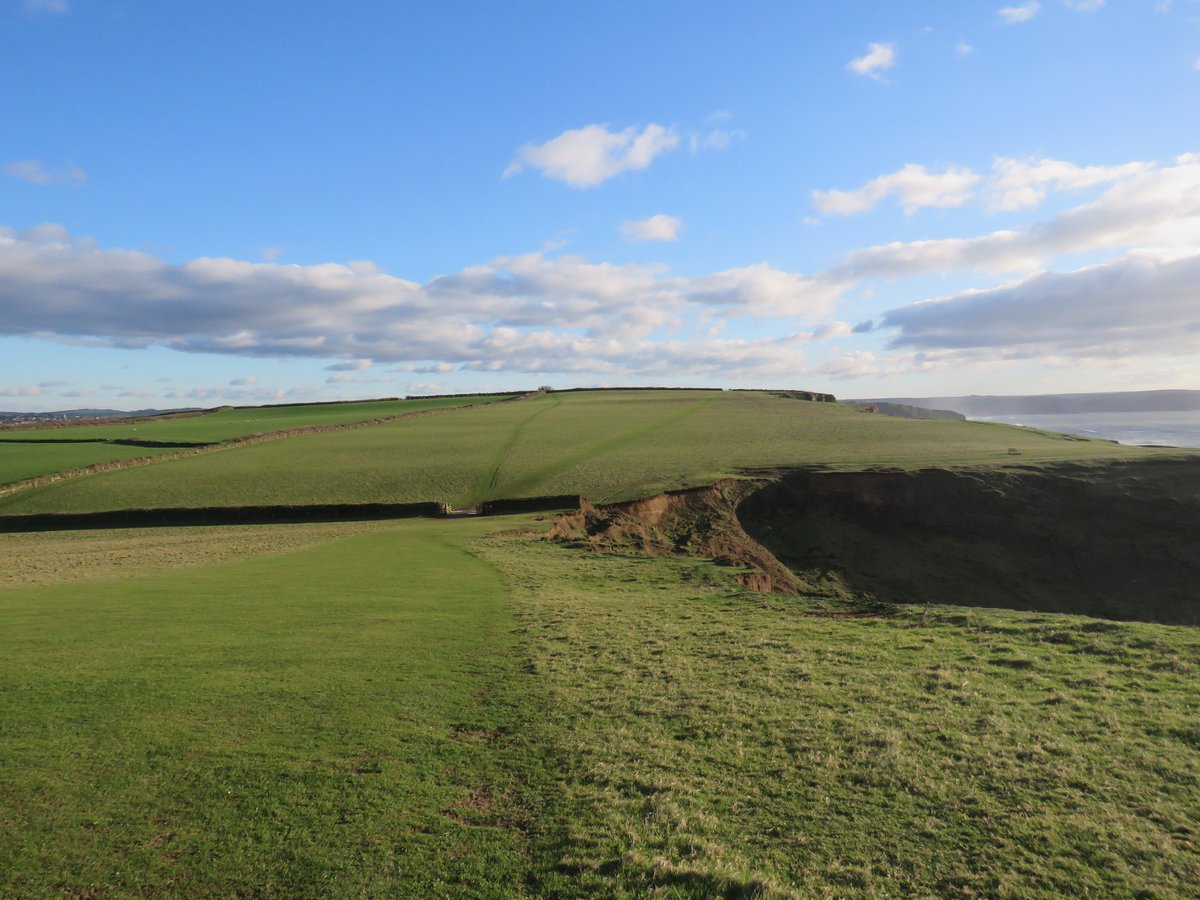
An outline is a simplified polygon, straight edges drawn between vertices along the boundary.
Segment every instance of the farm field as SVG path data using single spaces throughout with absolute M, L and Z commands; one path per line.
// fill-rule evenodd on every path
M 1057 461 L 1149 458 L 1173 453 L 978 422 L 908 420 L 864 413 L 843 405 L 786 399 L 761 392 L 695 391 L 556 392 L 530 399 L 343 432 L 296 436 L 266 445 L 248 446 L 50 485 L 0 499 L 0 513 L 77 512 L 131 508 L 374 502 L 445 501 L 456 507 L 491 498 L 580 493 L 595 501 L 611 501 L 707 483 L 745 469 L 779 466 L 823 466 L 828 467 L 1029 464 Z
M 314 404 L 291 406 L 234 408 L 197 415 L 123 424 L 94 425 L 0 431 L 0 484 L 104 462 L 173 453 L 176 447 L 131 446 L 104 442 L 121 440 L 156 441 L 171 443 L 211 443 L 268 432 L 317 425 L 340 425 L 421 411 L 495 402 L 507 398 L 502 396 L 373 401 L 339 404 Z
M 530 517 L 385 523 L 0 535 L 0 556 L 21 560 L 0 581 L 0 893 L 13 896 L 145 894 L 579 896 L 1109 895 L 1190 896 L 1200 890 L 1200 739 L 1195 681 L 1200 651 L 1196 629 L 956 607 L 898 607 L 867 614 L 853 605 L 745 592 L 722 566 L 695 559 L 589 554 L 530 536 Z

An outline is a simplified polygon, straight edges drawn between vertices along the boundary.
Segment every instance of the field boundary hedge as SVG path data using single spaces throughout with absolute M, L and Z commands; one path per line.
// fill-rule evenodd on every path
M 573 510 L 580 508 L 581 498 L 578 494 L 486 500 L 479 503 L 477 507 L 478 515 L 484 516 L 546 511 Z
M 448 512 L 445 502 L 425 501 L 404 503 L 333 504 L 237 507 L 130 509 L 83 513 L 52 513 L 0 516 L 0 532 L 23 532 L 202 525 L 270 524 L 377 520 L 442 516 Z

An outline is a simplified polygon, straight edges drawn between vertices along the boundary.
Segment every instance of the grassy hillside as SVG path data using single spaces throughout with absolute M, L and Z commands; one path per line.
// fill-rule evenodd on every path
M 614 500 L 709 482 L 745 468 L 810 464 L 851 468 L 869 465 L 917 466 L 990 463 L 1031 463 L 1067 459 L 1138 458 L 1154 455 L 1154 451 L 986 423 L 918 421 L 868 414 L 843 405 L 784 399 L 757 392 L 694 391 L 565 392 L 441 416 L 408 420 L 354 431 L 306 436 L 158 464 L 145 469 L 113 472 L 39 489 L 0 500 L 0 511 L 10 513 L 220 505 L 444 500 L 458 506 L 492 497 L 516 497 L 579 492 L 594 500 Z
M 160 530 L 0 537 L 0 555 L 20 562 L 0 575 L 0 891 L 6 895 L 541 896 L 1099 895 L 1190 896 L 1200 891 L 1200 737 L 1194 680 L 1200 664 L 1200 638 L 1193 629 L 955 608 L 863 618 L 815 601 L 748 595 L 711 562 L 586 554 L 517 534 L 487 537 L 488 530 L 530 527 L 528 521 L 494 519 L 290 528 Z M 37 586 L 39 553 L 61 582 Z
M 134 423 L 0 431 L 0 484 L 110 461 L 171 453 L 174 449 L 103 443 L 118 440 L 206 443 L 306 426 L 346 424 L 425 410 L 495 402 L 505 397 L 465 397 L 363 402 L 359 403 L 240 408 L 192 416 Z

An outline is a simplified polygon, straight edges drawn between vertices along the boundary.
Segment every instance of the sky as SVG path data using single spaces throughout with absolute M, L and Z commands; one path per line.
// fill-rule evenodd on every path
M 551 387 L 637 385 L 799 388 L 857 397 L 1200 388 L 1200 2 L 1196 0 L 840 0 L 836 3 L 572 2 L 311 3 L 131 0 L 0 0 L 0 339 L 0 409 L 170 408 Z

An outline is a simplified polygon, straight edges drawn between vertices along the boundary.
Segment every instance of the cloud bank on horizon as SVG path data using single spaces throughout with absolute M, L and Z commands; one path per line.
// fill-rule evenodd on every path
M 1023 41 L 1047 20 L 1095 24 L 1112 11 L 1102 0 L 1029 1 L 991 8 L 969 34 L 936 24 L 843 39 L 824 74 L 878 119 L 880 140 L 863 158 L 839 159 L 837 134 L 812 122 L 813 141 L 826 145 L 825 168 L 793 167 L 790 183 L 756 180 L 754 169 L 803 145 L 765 147 L 770 126 L 760 114 L 750 126 L 728 98 L 672 116 L 654 115 L 549 121 L 491 153 L 492 167 L 467 191 L 517 199 L 466 202 L 508 204 L 522 227 L 508 235 L 503 218 L 458 229 L 478 250 L 437 275 L 422 272 L 408 255 L 349 262 L 286 262 L 303 239 L 262 228 L 258 247 L 183 254 L 151 234 L 115 240 L 86 198 L 111 176 L 113 164 L 95 165 L 75 146 L 30 145 L 0 165 L 0 185 L 33 209 L 64 213 L 0 230 L 0 347 L 54 347 L 55 371 L 0 362 L 0 398 L 98 397 L 266 400 L 378 393 L 382 384 L 409 391 L 479 388 L 558 379 L 573 383 L 669 383 L 819 386 L 832 379 L 873 394 L 892 381 L 950 394 L 960 381 L 1019 371 L 1023 391 L 1050 373 L 1096 374 L 1096 390 L 1118 387 L 1114 373 L 1129 372 L 1133 387 L 1200 376 L 1200 153 L 1185 145 L 1142 159 L 1096 151 L 1081 159 L 1044 151 L 1036 134 L 987 148 L 964 138 L 927 157 L 889 110 L 911 67 L 930 66 L 935 40 L 943 67 L 974 66 L 1003 41 Z M 130 385 L 87 375 L 88 354 L 103 351 L 129 359 L 201 359 L 216 376 L 182 375 L 185 385 L 139 373 Z M 29 28 L 72 22 L 80 13 L 66 2 L 25 0 Z M 820 250 L 781 253 L 780 229 Z M 270 374 L 282 365 L 303 373 L 287 387 Z M 538 224 L 526 227 L 520 205 L 538 206 Z M 437 209 L 417 203 L 400 212 L 418 218 Z M 1183 79 L 1194 57 L 1182 56 L 1177 69 Z M 87 167 L 47 162 L 76 157 Z

